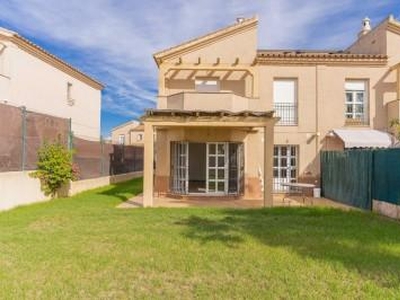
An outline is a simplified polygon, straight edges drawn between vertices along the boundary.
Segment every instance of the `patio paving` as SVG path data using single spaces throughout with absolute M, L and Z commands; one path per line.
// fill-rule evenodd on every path
M 251 208 L 263 208 L 263 200 L 237 199 L 229 199 L 205 198 L 199 197 L 188 199 L 179 199 L 163 197 L 154 197 L 154 207 L 169 207 L 173 208 L 186 207 L 207 207 L 230 208 L 240 208 L 244 209 Z M 302 197 L 292 196 L 283 198 L 283 195 L 274 195 L 273 202 L 274 207 L 290 206 L 288 207 L 303 206 L 332 207 L 347 210 L 356 208 L 324 198 L 306 198 L 304 202 Z M 143 207 L 143 195 L 138 195 L 116 206 L 120 208 L 126 209 Z

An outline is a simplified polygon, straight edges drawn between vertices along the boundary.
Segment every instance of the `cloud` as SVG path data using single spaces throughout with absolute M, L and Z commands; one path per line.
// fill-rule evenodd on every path
M 0 11 L 0 21 L 11 26 L 17 31 L 58 55 L 106 84 L 103 100 L 103 111 L 111 111 L 125 117 L 139 117 L 145 108 L 154 106 L 156 101 L 157 69 L 152 57 L 155 52 L 233 23 L 236 17 L 258 15 L 260 20 L 259 48 L 346 48 L 354 39 L 361 25 L 361 19 L 368 14 L 374 23 L 391 13 L 398 15 L 397 0 L 387 1 L 364 0 L 360 6 L 360 0 L 339 0 L 333 1 L 303 0 L 299 6 L 299 0 L 277 0 L 273 1 L 245 0 L 204 0 L 198 1 L 176 0 L 163 1 L 151 0 L 144 1 L 87 0 L 52 1 L 46 0 L 11 0 L 3 2 Z

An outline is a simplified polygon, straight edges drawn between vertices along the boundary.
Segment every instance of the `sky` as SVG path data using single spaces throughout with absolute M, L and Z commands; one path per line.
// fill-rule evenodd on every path
M 60 1 L 40 0 L 0 0 L 0 26 L 15 31 L 106 85 L 102 95 L 102 136 L 109 137 L 111 128 L 127 121 L 139 118 L 146 109 L 155 107 L 157 91 L 157 68 L 152 56 L 156 52 L 234 23 L 238 16 L 249 17 L 257 15 L 259 19 L 258 49 L 327 49 L 338 50 L 347 48 L 355 39 L 361 28 L 361 20 L 368 15 L 374 27 L 391 13 L 400 20 L 400 0 L 337 0 L 333 1 L 311 0 L 207 0 L 192 1 L 188 0 L 77 0 Z

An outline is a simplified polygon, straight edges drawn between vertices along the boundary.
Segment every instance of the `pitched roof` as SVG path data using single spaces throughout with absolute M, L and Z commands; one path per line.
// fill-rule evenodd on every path
M 153 55 L 158 67 L 163 60 L 163 59 L 190 51 L 194 48 L 211 43 L 218 39 L 222 37 L 227 36 L 252 28 L 258 24 L 258 17 L 252 17 L 223 28 L 218 30 L 199 37 L 185 42 L 167 49 L 158 52 Z
M 131 120 L 129 121 L 128 121 L 124 123 L 118 125 L 112 128 L 111 131 L 112 131 L 128 126 L 135 126 L 135 128 L 140 125 L 140 122 L 136 120 Z
M 350 49 L 361 39 L 372 34 L 381 28 L 383 28 L 387 30 L 400 35 L 400 21 L 396 19 L 395 19 L 393 15 L 389 15 L 388 17 L 383 20 L 377 25 L 370 30 L 370 31 L 365 34 L 358 37 L 346 50 L 346 51 Z
M 25 51 L 48 63 L 64 72 L 77 79 L 84 82 L 94 88 L 100 90 L 101 90 L 105 87 L 102 83 L 91 77 L 54 55 L 24 37 L 13 31 L 0 27 L 0 37 L 12 42 L 18 46 Z
M 256 63 L 277 63 L 281 62 L 290 63 L 350 63 L 373 64 L 383 64 L 387 62 L 387 56 L 382 54 L 360 54 L 339 50 L 340 51 L 334 50 L 285 50 L 258 50 L 257 52 Z

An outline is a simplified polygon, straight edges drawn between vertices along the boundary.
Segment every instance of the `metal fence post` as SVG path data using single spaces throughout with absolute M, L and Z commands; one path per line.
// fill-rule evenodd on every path
M 68 139 L 67 144 L 68 142 L 67 148 L 68 146 L 68 150 L 72 150 L 73 148 L 73 139 L 72 124 L 72 120 L 73 119 L 69 118 L 69 126 Z
M 22 129 L 21 140 L 22 144 L 21 163 L 21 170 L 23 171 L 25 170 L 26 160 L 26 121 L 27 111 L 25 106 L 22 106 L 21 108 L 22 120 Z
M 104 143 L 103 138 L 104 137 L 100 136 L 100 141 L 101 153 L 100 164 L 100 168 L 101 176 L 104 176 L 104 147 Z

